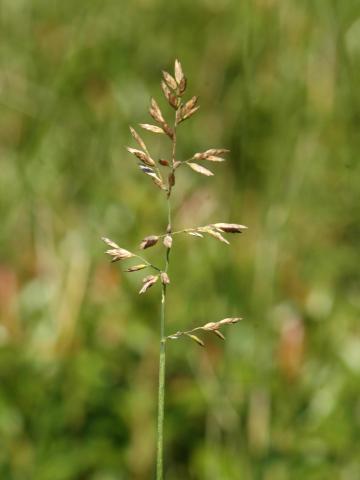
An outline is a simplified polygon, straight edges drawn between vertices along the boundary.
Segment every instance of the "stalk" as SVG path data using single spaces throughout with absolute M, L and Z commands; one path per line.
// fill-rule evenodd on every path
M 156 480 L 163 480 L 163 435 L 164 413 L 165 382 L 165 369 L 166 355 L 165 346 L 166 340 L 164 336 L 165 312 L 166 286 L 164 285 L 162 290 L 161 313 L 161 321 L 160 325 L 161 335 L 160 347 L 159 366 L 159 379 L 158 402 L 157 432 L 157 457 Z
M 157 433 L 157 453 L 156 476 L 156 480 L 163 480 L 163 438 L 164 416 L 165 384 L 166 352 L 165 318 L 166 297 L 167 285 L 163 283 L 162 286 L 161 307 L 160 316 L 160 343 L 159 366 L 159 379 L 158 402 Z M 167 234 L 171 234 L 172 230 L 171 209 L 171 204 L 170 200 L 171 194 L 171 186 L 169 182 L 167 201 L 168 211 L 168 219 Z M 176 151 L 176 117 L 175 117 L 173 138 L 172 141 L 172 163 L 171 174 L 174 174 L 174 167 Z M 170 257 L 170 248 L 167 247 L 165 257 L 165 266 L 164 271 L 168 273 Z
M 163 480 L 163 437 L 164 415 L 165 384 L 166 349 L 165 322 L 166 291 L 167 284 L 163 284 L 162 287 L 161 308 L 160 317 L 160 343 L 159 366 L 159 379 L 158 402 L 157 434 L 157 459 L 156 480 Z M 169 263 L 170 249 L 166 249 L 166 256 L 165 271 L 167 274 Z M 168 199 L 169 217 L 169 221 L 171 218 L 170 201 Z

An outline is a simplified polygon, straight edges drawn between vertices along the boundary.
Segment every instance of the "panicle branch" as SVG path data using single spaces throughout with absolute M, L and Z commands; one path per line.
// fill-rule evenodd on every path
M 174 340 L 178 339 L 183 336 L 186 336 L 190 338 L 194 341 L 201 346 L 205 346 L 205 342 L 193 333 L 199 331 L 211 332 L 215 334 L 224 341 L 225 337 L 220 330 L 223 326 L 231 325 L 238 322 L 243 319 L 240 317 L 233 317 L 231 318 L 226 318 L 217 322 L 210 322 L 198 327 L 193 328 L 192 330 L 184 331 L 179 331 L 171 335 L 167 336 L 167 339 Z
M 144 238 L 140 244 L 140 248 L 145 249 L 153 246 L 157 243 L 159 239 L 163 238 L 163 243 L 167 248 L 171 248 L 173 240 L 172 236 L 184 233 L 189 235 L 198 237 L 203 238 L 205 233 L 227 244 L 229 244 L 228 240 L 223 237 L 222 233 L 232 233 L 230 234 L 238 233 L 242 233 L 248 228 L 244 225 L 232 223 L 226 223 L 222 222 L 198 227 L 190 228 L 172 232 L 170 236 L 168 233 L 157 235 L 152 235 Z

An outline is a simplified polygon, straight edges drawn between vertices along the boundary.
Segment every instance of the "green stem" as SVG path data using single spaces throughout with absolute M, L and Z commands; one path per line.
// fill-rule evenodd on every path
M 166 289 L 166 285 L 163 285 L 161 313 L 161 339 L 160 346 L 159 369 L 159 379 L 158 402 L 158 411 L 157 434 L 157 459 L 156 480 L 163 480 L 163 435 L 164 413 L 165 382 L 165 360 L 166 362 L 165 345 L 166 340 L 164 337 L 165 303 Z
M 167 285 L 163 283 L 162 288 L 161 308 L 160 321 L 160 344 L 159 367 L 159 379 L 158 402 L 157 435 L 157 452 L 156 475 L 156 480 L 163 480 L 163 438 L 164 416 L 165 384 L 166 349 L 165 322 L 166 290 Z M 171 187 L 167 197 L 168 213 L 168 219 L 167 234 L 171 234 L 172 230 L 171 213 L 171 205 L 170 201 L 171 191 Z M 172 151 L 172 164 L 174 166 L 176 150 L 176 123 L 175 121 Z M 167 248 L 166 251 L 164 272 L 168 273 L 170 254 L 170 248 Z
M 160 325 L 160 333 L 161 337 L 160 344 L 159 371 L 158 409 L 157 436 L 157 467 L 156 480 L 163 480 L 163 436 L 164 414 L 165 384 L 166 349 L 165 322 L 166 289 L 167 285 L 163 283 L 162 288 L 161 308 Z M 171 233 L 171 212 L 170 199 L 168 199 L 168 232 Z M 170 249 L 166 248 L 166 260 L 164 270 L 167 274 L 169 266 Z

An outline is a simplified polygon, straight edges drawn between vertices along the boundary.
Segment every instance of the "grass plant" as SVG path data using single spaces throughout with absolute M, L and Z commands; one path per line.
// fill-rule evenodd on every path
M 155 187 L 159 188 L 167 201 L 168 210 L 167 227 L 165 233 L 146 236 L 140 243 L 139 250 L 145 250 L 162 242 L 165 251 L 164 258 L 164 263 L 162 267 L 150 262 L 143 256 L 123 248 L 107 237 L 102 238 L 109 248 L 106 253 L 111 256 L 112 262 L 116 262 L 131 259 L 139 261 L 126 269 L 128 273 L 144 270 L 152 272 L 143 278 L 139 294 L 144 294 L 156 283 L 161 283 L 160 332 L 159 376 L 157 430 L 157 445 L 156 480 L 164 479 L 163 445 L 166 355 L 166 345 L 168 341 L 187 337 L 204 348 L 205 343 L 197 334 L 202 331 L 212 332 L 224 341 L 226 339 L 220 329 L 225 326 L 237 323 L 242 317 L 228 317 L 219 321 L 211 322 L 183 331 L 179 331 L 169 335 L 166 334 L 166 295 L 170 280 L 169 276 L 170 254 L 172 249 L 174 235 L 183 234 L 202 238 L 208 235 L 226 244 L 230 244 L 223 234 L 239 234 L 248 228 L 242 224 L 221 222 L 173 231 L 171 201 L 172 192 L 176 182 L 176 176 L 180 168 L 187 167 L 198 173 L 208 177 L 215 175 L 212 171 L 205 167 L 201 163 L 220 163 L 225 161 L 224 155 L 230 152 L 224 148 L 211 148 L 204 151 L 195 153 L 191 158 L 184 160 L 179 159 L 177 155 L 177 131 L 182 122 L 191 118 L 199 109 L 198 96 L 193 96 L 188 100 L 183 99 L 187 88 L 187 81 L 180 62 L 176 58 L 174 69 L 174 76 L 166 71 L 162 71 L 161 89 L 169 105 L 175 111 L 173 124 L 168 123 L 155 99 L 151 99 L 149 112 L 155 124 L 141 123 L 140 127 L 155 134 L 161 134 L 170 141 L 171 147 L 168 159 L 161 159 L 157 161 L 152 157 L 146 144 L 134 128 L 130 127 L 131 133 L 139 148 L 127 147 L 128 152 L 136 157 L 139 162 L 139 169 L 151 179 Z

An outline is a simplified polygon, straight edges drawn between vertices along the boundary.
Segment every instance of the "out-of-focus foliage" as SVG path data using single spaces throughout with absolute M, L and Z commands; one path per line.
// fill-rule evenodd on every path
M 216 166 L 216 177 L 208 179 L 189 171 L 180 172 L 174 198 L 174 222 L 178 227 L 232 220 L 248 225 L 249 230 L 227 247 L 214 239 L 176 238 L 173 245 L 167 333 L 240 314 L 246 320 L 226 331 L 227 342 L 209 336 L 205 350 L 182 338 L 168 347 L 166 411 L 166 480 L 225 480 L 356 480 L 360 478 L 360 333 L 359 320 L 360 160 L 360 6 L 358 1 L 236 0 L 42 1 L 2 0 L 0 7 L 0 307 L 0 478 L 7 480 L 146 480 L 153 477 L 157 378 L 159 285 L 140 298 L 137 292 L 142 273 L 122 274 L 119 265 L 109 265 L 99 236 L 108 235 L 125 248 L 132 248 L 147 234 L 162 232 L 167 222 L 162 195 L 140 171 L 123 146 L 131 142 L 127 124 L 149 121 L 146 112 L 150 95 L 161 99 L 159 83 L 161 69 L 170 69 L 176 55 L 180 58 L 189 79 L 189 92 L 200 95 L 201 111 L 179 129 L 179 154 L 183 158 L 209 147 L 230 147 L 230 161 Z M 144 132 L 155 156 L 167 156 L 166 141 Z M 159 258 L 161 246 L 149 252 L 150 258 Z

